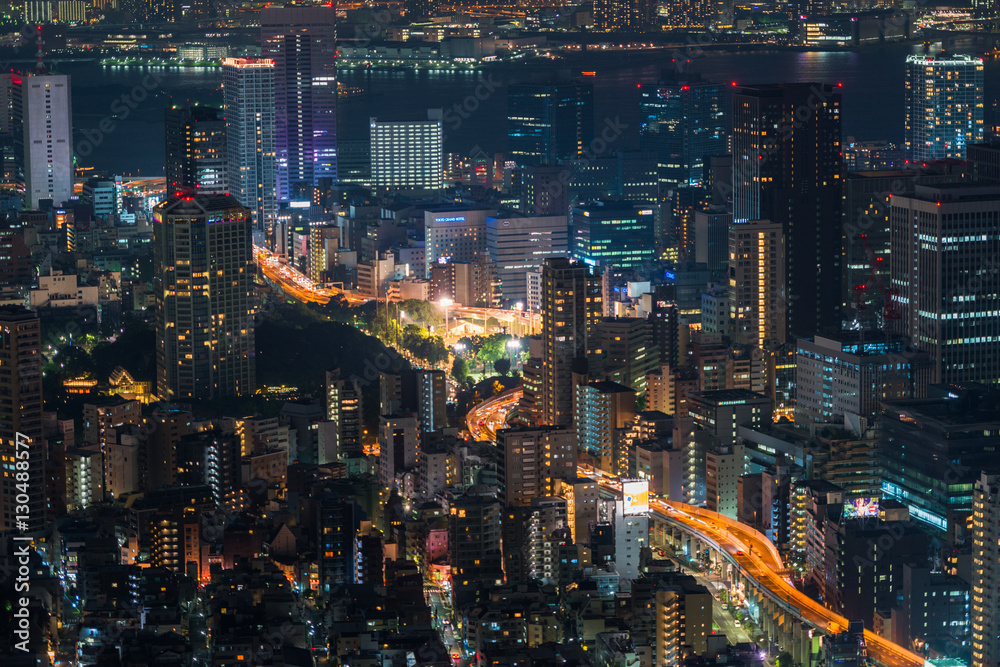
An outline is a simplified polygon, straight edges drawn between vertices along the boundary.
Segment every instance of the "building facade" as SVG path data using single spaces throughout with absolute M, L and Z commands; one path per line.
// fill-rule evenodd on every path
M 917 163 L 946 159 L 965 159 L 967 145 L 982 143 L 984 138 L 984 64 L 980 57 L 947 54 L 938 56 L 914 55 L 907 56 L 905 74 L 905 122 L 904 143 L 907 159 Z

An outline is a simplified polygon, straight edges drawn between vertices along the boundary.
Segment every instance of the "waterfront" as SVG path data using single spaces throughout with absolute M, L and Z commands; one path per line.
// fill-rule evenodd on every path
M 920 44 L 896 44 L 853 51 L 829 52 L 805 51 L 773 51 L 739 52 L 690 49 L 677 51 L 673 59 L 663 56 L 636 64 L 623 62 L 610 66 L 595 55 L 594 76 L 584 77 L 595 85 L 595 127 L 602 128 L 605 119 L 619 118 L 627 127 L 614 148 L 630 149 L 638 147 L 637 84 L 655 81 L 661 70 L 673 68 L 700 73 L 707 79 L 745 84 L 780 82 L 815 81 L 844 84 L 844 136 L 901 142 L 903 123 L 903 66 L 906 54 L 922 52 Z M 78 163 L 101 170 L 119 169 L 127 174 L 149 176 L 163 173 L 163 107 L 188 101 L 221 106 L 220 74 L 217 69 L 181 68 L 146 69 L 102 66 L 94 62 L 61 62 L 58 69 L 73 76 L 75 145 L 91 150 L 78 150 Z M 420 116 L 427 107 L 445 108 L 446 151 L 469 154 L 477 146 L 488 154 L 505 150 L 506 88 L 508 83 L 550 77 L 557 69 L 506 65 L 480 71 L 400 70 L 343 70 L 340 75 L 343 83 L 367 91 L 346 101 L 339 108 L 339 135 L 343 141 L 366 136 L 370 117 Z M 986 70 L 987 113 L 1000 86 L 1000 63 L 988 62 Z M 128 109 L 128 123 L 120 115 L 112 131 L 95 135 L 102 119 Z M 116 102 L 124 95 L 130 98 L 128 107 Z M 578 62 L 569 75 L 580 75 Z M 137 86 L 148 89 L 137 97 Z M 966 52 L 978 52 L 966 44 Z

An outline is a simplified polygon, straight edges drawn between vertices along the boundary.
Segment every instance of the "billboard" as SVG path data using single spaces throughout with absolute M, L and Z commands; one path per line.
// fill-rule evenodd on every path
M 623 512 L 626 515 L 639 514 L 646 514 L 649 510 L 649 505 L 648 480 L 642 479 L 624 479 L 622 482 L 623 504 Z
M 853 498 L 845 500 L 844 509 L 844 517 L 848 519 L 878 517 L 879 513 L 879 498 Z

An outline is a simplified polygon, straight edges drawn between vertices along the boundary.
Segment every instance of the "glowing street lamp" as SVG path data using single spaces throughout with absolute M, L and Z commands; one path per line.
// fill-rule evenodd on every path
M 511 364 L 514 365 L 514 355 L 516 354 L 515 350 L 519 350 L 521 346 L 519 338 L 512 338 L 507 341 L 506 346 L 510 352 L 511 358 Z
M 454 303 L 452 299 L 447 297 L 442 297 L 439 302 L 440 305 L 444 311 L 445 317 L 445 328 L 444 337 L 446 338 L 448 334 L 449 329 L 448 322 L 448 315 L 449 313 L 448 308 Z

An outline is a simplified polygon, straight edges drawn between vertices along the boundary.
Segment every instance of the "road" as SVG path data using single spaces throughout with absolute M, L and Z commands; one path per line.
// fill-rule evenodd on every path
M 355 305 L 365 303 L 372 299 L 349 292 L 334 288 L 325 288 L 319 287 L 306 276 L 293 267 L 283 262 L 279 256 L 266 249 L 259 246 L 254 246 L 254 256 L 264 275 L 288 294 L 299 301 L 327 304 L 334 295 L 342 295 L 350 304 Z
M 518 387 L 511 389 L 480 403 L 467 413 L 466 422 L 468 431 L 476 441 L 494 441 L 496 437 L 496 432 L 504 427 L 507 417 L 516 407 L 522 395 L 522 389 Z
M 461 639 L 456 632 L 452 619 L 452 613 L 448 602 L 449 596 L 440 588 L 425 583 L 425 593 L 428 605 L 432 608 L 436 621 L 435 626 L 441 638 L 447 649 L 453 665 L 469 665 L 469 658 L 467 652 L 462 645 Z
M 828 633 L 836 633 L 848 629 L 848 620 L 808 597 L 793 586 L 779 554 L 773 544 L 763 534 L 718 513 L 678 502 L 650 499 L 650 512 L 683 524 L 718 544 L 738 565 L 740 569 L 773 594 L 797 610 L 799 618 Z M 924 658 L 865 629 L 865 636 L 869 657 L 888 667 L 923 667 Z M 616 478 L 587 466 L 579 466 L 580 475 L 597 477 L 602 488 L 621 494 L 621 485 Z

